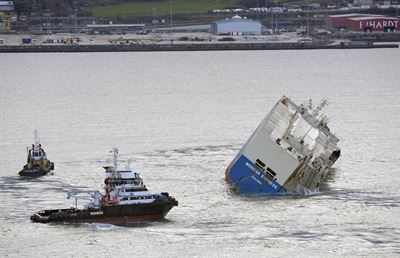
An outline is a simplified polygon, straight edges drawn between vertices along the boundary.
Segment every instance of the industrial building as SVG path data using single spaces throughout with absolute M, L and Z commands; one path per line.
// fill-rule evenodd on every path
M 214 34 L 221 35 L 261 35 L 262 25 L 260 22 L 249 19 L 241 17 L 237 15 L 231 18 L 223 20 L 215 21 L 211 23 L 211 29 Z
M 96 33 L 107 34 L 118 34 L 133 33 L 144 30 L 145 24 L 88 24 L 87 26 L 88 32 L 92 34 Z
M 10 12 L 14 10 L 14 5 L 13 1 L 0 1 L 0 11 L 6 11 Z
M 341 29 L 347 29 L 348 19 L 352 18 L 361 17 L 382 17 L 382 15 L 361 14 L 356 13 L 348 13 L 350 14 L 346 14 L 332 15 L 328 16 L 328 25 L 333 28 L 340 30 Z
M 389 32 L 400 31 L 400 19 L 392 17 L 387 17 L 380 15 L 367 14 L 363 14 L 352 13 L 352 14 L 334 15 L 328 16 L 328 25 L 338 30 L 345 29 L 352 31 L 359 32 Z
M 14 4 L 13 1 L 0 1 L 0 33 L 7 32 L 5 33 L 10 32 L 11 28 L 11 18 L 10 13 L 13 12 L 14 8 Z
M 373 1 L 371 0 L 354 0 L 354 6 L 364 7 L 368 7 L 368 9 L 371 5 L 372 7 Z

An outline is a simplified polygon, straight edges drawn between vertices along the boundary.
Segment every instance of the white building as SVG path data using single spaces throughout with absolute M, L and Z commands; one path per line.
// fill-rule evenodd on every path
M 215 21 L 211 23 L 212 33 L 219 35 L 260 35 L 261 33 L 262 24 L 260 22 L 249 19 L 241 17 L 237 15 L 229 19 Z
M 13 1 L 0 1 L 0 11 L 5 11 L 10 12 L 14 10 L 14 6 Z
M 372 6 L 372 0 L 354 0 L 354 5 L 357 6 L 361 7 L 365 7 L 369 6 L 368 7 Z

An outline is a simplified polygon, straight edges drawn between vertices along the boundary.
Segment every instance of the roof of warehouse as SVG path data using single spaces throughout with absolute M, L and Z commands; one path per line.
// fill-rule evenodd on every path
M 13 1 L 0 1 L 0 5 L 1 5 L 4 6 L 2 5 L 7 6 L 13 6 Z
M 369 17 L 367 16 L 372 17 L 378 17 L 383 15 L 373 14 L 363 14 L 355 13 L 351 13 L 349 14 L 345 14 L 335 15 L 331 15 L 329 16 L 333 18 L 348 17 L 356 17 L 358 16 Z
M 243 19 L 233 18 L 235 19 L 230 19 L 220 20 L 212 22 L 212 23 L 219 24 L 229 23 L 242 22 L 248 23 L 261 24 L 259 21 L 255 21 L 251 19 Z
M 144 24 L 88 24 L 87 27 L 90 28 L 105 28 L 122 27 L 143 27 L 146 25 Z
M 376 17 L 368 17 L 362 16 L 364 17 L 359 17 L 349 18 L 349 20 L 359 21 L 360 20 L 367 20 L 378 19 L 393 20 L 399 20 L 399 19 L 392 17 L 382 17 L 384 16 Z

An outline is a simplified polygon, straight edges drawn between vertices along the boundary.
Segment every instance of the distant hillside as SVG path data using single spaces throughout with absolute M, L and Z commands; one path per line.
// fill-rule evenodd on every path
M 137 15 L 153 16 L 151 15 L 162 16 L 170 15 L 170 10 L 171 6 L 173 14 L 179 14 L 206 13 L 211 10 L 215 9 L 250 8 L 252 7 L 279 6 L 291 4 L 299 5 L 303 5 L 307 3 L 320 3 L 321 5 L 334 4 L 342 5 L 347 2 L 344 0 L 317 0 L 313 1 L 299 0 L 237 0 L 107 0 L 101 1 L 103 2 L 93 1 L 97 3 L 88 8 L 87 10 L 91 15 L 99 17 L 133 16 Z M 351 2 L 353 0 L 347 0 Z
M 136 15 L 169 15 L 171 6 L 174 14 L 204 13 L 210 11 L 208 10 L 225 8 L 244 7 L 240 4 L 241 0 L 175 0 L 171 1 L 167 0 L 153 0 L 149 1 L 137 1 L 119 4 L 105 5 L 99 5 L 90 7 L 88 10 L 93 16 L 104 17 L 108 17 Z
M 206 13 L 211 10 L 216 9 L 226 9 L 245 8 L 264 7 L 266 6 L 271 7 L 276 5 L 280 6 L 290 4 L 302 5 L 308 2 L 310 3 L 317 2 L 323 5 L 332 4 L 342 5 L 348 2 L 353 2 L 353 0 L 261 0 L 82 0 L 78 1 L 72 0 L 14 0 L 15 9 L 18 14 L 27 14 L 36 13 L 36 15 L 41 15 L 49 9 L 55 16 L 67 16 L 73 14 L 74 10 L 78 9 L 78 15 L 82 16 L 91 15 L 99 17 L 136 16 L 166 16 L 170 14 L 170 8 L 172 7 L 173 14 L 181 14 Z

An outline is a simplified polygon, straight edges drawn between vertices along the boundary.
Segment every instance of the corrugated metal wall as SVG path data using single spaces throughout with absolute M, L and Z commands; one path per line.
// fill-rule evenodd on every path
M 228 22 L 216 23 L 215 28 L 216 28 L 215 32 L 218 34 L 222 34 L 241 35 L 260 35 L 261 33 L 261 23 L 250 21 L 251 22 L 245 20 L 241 21 L 236 21 Z

